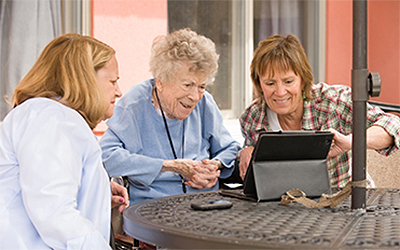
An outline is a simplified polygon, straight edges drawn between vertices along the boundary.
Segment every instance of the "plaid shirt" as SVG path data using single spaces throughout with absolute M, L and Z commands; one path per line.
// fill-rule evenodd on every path
M 352 122 L 353 112 L 351 94 L 351 88 L 343 85 L 330 85 L 323 83 L 318 83 L 313 86 L 313 95 L 315 99 L 304 102 L 304 109 L 302 125 L 302 130 L 324 130 L 332 128 L 347 136 L 352 133 Z M 260 99 L 256 99 L 242 114 L 239 119 L 242 133 L 245 139 L 244 146 L 255 146 L 258 138 L 262 131 L 271 131 L 267 118 L 266 103 Z M 400 148 L 400 119 L 396 116 L 391 114 L 385 113 L 379 108 L 375 108 L 368 104 L 367 107 L 367 126 L 376 125 L 383 127 L 387 133 L 394 137 L 394 145 L 386 149 L 377 151 L 386 156 Z M 352 155 L 351 150 L 336 157 L 330 158 L 327 161 L 328 170 L 331 182 L 331 186 L 342 188 L 350 181 L 351 175 L 351 169 Z M 368 175 L 369 186 L 374 186 L 372 179 Z

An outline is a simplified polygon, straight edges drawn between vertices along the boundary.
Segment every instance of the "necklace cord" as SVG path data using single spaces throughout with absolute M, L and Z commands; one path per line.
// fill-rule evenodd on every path
M 167 123 L 165 115 L 162 108 L 160 100 L 158 94 L 156 86 L 155 88 L 155 93 L 157 100 L 158 103 L 160 108 L 163 119 L 167 134 L 170 144 L 171 149 L 175 158 L 176 160 L 177 158 L 177 157 L 172 140 Z M 181 179 L 182 185 L 182 189 L 185 194 L 187 192 L 187 190 L 183 176 L 180 173 L 179 175 Z M 184 146 L 182 143 L 182 147 Z M 183 158 L 183 154 L 182 152 L 182 156 Z M 184 134 L 184 131 L 183 132 Z

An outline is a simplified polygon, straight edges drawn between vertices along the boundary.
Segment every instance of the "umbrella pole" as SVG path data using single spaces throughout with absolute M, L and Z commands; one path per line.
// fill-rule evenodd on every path
M 366 103 L 368 99 L 368 89 L 367 85 L 369 72 L 367 66 L 367 0 L 353 0 L 353 58 L 352 81 L 353 115 L 353 125 L 352 129 L 353 133 L 352 154 L 352 181 L 362 181 L 366 179 Z M 352 187 L 352 209 L 365 209 L 366 205 L 366 187 Z

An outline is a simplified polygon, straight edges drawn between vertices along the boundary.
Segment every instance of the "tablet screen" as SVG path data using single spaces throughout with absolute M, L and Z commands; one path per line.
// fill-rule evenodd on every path
M 320 159 L 324 159 L 327 157 L 333 138 L 333 134 L 328 131 L 281 131 L 277 132 L 264 132 L 260 135 L 253 154 L 253 161 L 268 161 L 289 160 Z

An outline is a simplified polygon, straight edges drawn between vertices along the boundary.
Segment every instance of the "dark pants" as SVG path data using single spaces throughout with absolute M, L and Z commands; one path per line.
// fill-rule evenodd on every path
M 228 183 L 238 183 L 243 184 L 243 181 L 240 176 L 239 165 L 239 161 L 235 160 L 234 166 L 234 169 L 230 177 L 222 179 L 222 178 L 219 179 L 220 187 L 220 188 L 224 188 L 227 187 L 223 184 Z

